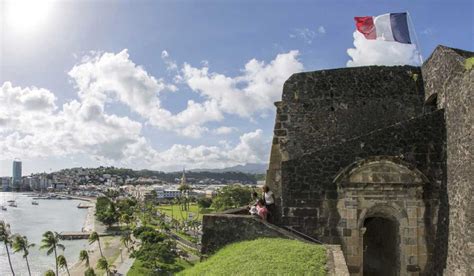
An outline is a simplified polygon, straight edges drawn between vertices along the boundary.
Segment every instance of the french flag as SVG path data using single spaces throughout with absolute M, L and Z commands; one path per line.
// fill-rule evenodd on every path
M 384 15 L 375 16 L 355 17 L 356 25 L 357 30 L 364 35 L 366 39 L 371 39 L 369 40 L 378 39 L 388 41 L 395 41 L 400 43 L 411 44 L 410 36 L 407 19 L 407 13 L 389 13 Z

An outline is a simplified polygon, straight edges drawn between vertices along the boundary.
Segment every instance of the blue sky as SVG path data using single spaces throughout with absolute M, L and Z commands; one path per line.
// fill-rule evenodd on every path
M 473 1 L 70 1 L 36 0 L 36 4 L 23 0 L 27 5 L 16 7 L 12 0 L 4 0 L 1 5 L 0 82 L 0 97 L 3 107 L 0 113 L 0 175 L 11 175 L 11 162 L 15 157 L 23 160 L 25 173 L 55 170 L 66 167 L 108 165 L 167 170 L 200 167 L 222 167 L 249 162 L 259 163 L 268 161 L 274 118 L 273 102 L 278 100 L 284 80 L 293 72 L 375 64 L 417 64 L 412 46 L 390 42 L 365 40 L 356 34 L 352 17 L 406 11 L 411 15 L 424 58 L 439 44 L 470 50 L 474 48 Z

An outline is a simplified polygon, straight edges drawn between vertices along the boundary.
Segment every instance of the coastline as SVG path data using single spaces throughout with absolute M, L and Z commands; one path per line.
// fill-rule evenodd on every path
M 117 267 L 122 264 L 122 260 L 120 251 L 122 251 L 122 256 L 128 258 L 128 253 L 121 243 L 120 236 L 108 236 L 100 238 L 103 253 L 109 262 Z M 91 206 L 88 210 L 82 231 L 85 232 L 90 232 L 95 231 L 100 233 L 105 231 L 107 227 L 95 219 L 95 208 L 96 200 L 90 198 Z M 96 268 L 97 263 L 101 256 L 98 245 L 95 241 L 93 244 L 88 245 L 87 250 L 89 258 L 90 267 L 94 269 L 97 275 L 101 275 Z M 85 271 L 87 268 L 84 263 L 78 260 L 73 263 L 69 266 L 70 276 L 83 276 Z M 66 276 L 67 273 L 60 272 L 60 274 Z
M 96 204 L 96 200 L 92 199 L 87 199 L 83 198 L 80 200 L 84 200 L 90 202 L 91 204 L 89 208 L 87 208 L 87 213 L 81 231 L 84 232 L 89 232 L 96 231 L 95 208 Z M 77 261 L 71 264 L 69 268 L 71 275 L 83 276 L 86 268 L 84 264 L 77 258 Z M 95 243 L 87 246 L 87 251 L 89 255 L 91 266 L 93 263 L 93 258 L 94 252 L 98 251 L 98 245 Z M 60 275 L 68 275 L 64 272 L 60 272 Z
M 93 201 L 91 200 L 92 205 L 88 208 L 87 209 L 87 213 L 86 218 L 84 222 L 84 224 L 82 228 L 82 232 L 89 232 L 96 231 L 95 222 L 95 201 Z

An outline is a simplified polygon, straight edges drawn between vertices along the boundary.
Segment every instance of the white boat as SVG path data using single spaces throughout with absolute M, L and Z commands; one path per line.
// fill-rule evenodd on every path
M 8 205 L 11 207 L 18 207 L 16 203 L 14 202 L 12 202 Z
M 2 212 L 3 211 L 7 211 L 7 207 L 3 205 L 1 207 Z
M 34 200 L 32 201 L 32 205 L 39 205 L 39 202 Z

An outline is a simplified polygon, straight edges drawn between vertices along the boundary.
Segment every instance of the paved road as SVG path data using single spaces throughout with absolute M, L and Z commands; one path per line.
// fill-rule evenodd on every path
M 124 260 L 124 261 L 117 269 L 116 275 L 126 275 L 130 269 L 133 264 L 133 262 L 136 260 L 132 258 L 128 258 Z

